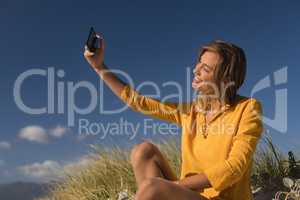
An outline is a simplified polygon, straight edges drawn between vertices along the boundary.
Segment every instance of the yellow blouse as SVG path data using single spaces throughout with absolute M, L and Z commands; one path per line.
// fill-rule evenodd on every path
M 180 103 L 161 102 L 153 98 L 147 97 L 140 94 L 134 89 L 127 84 L 121 92 L 121 99 L 131 108 L 135 111 L 163 120 L 174 123 L 182 127 L 181 144 L 181 154 L 182 162 L 180 179 L 192 175 L 199 173 L 205 173 L 212 186 L 199 193 L 209 199 L 232 200 L 253 200 L 250 185 L 250 175 L 254 152 L 257 144 L 262 134 L 263 127 L 261 117 L 262 112 L 261 105 L 258 101 L 253 98 L 249 98 L 240 96 L 235 104 L 231 106 L 226 105 L 222 112 L 216 113 L 206 128 L 207 138 L 203 138 L 203 133 L 204 115 L 200 112 L 195 112 L 195 102 L 178 104 Z M 192 124 L 196 125 L 194 130 Z

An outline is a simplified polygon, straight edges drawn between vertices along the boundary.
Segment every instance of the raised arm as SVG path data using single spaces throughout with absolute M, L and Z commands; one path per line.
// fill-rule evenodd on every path
M 101 78 L 106 84 L 113 92 L 115 94 L 119 97 L 120 97 L 121 91 L 124 89 L 125 83 L 120 79 L 112 72 L 108 69 L 108 68 L 104 63 L 104 48 L 105 44 L 104 43 L 104 39 L 101 39 L 100 44 L 100 48 L 98 48 L 95 52 L 95 53 L 89 51 L 85 45 L 85 47 L 84 56 L 90 65 Z
M 149 97 L 142 95 L 137 91 L 135 89 L 128 85 L 126 85 L 124 89 L 121 93 L 121 99 L 131 108 L 135 111 L 139 112 L 143 114 L 147 115 L 163 120 L 170 122 L 175 123 L 180 126 L 182 125 L 182 117 L 183 115 L 189 107 L 188 104 L 184 103 L 162 102 L 160 100 Z
M 104 63 L 104 39 L 100 43 L 100 48 L 97 49 L 95 53 L 90 52 L 85 46 L 84 55 L 86 59 L 91 66 L 106 84 L 114 93 L 130 107 L 135 111 L 141 112 L 143 114 L 152 116 L 156 118 L 181 125 L 181 115 L 182 111 L 186 108 L 188 104 L 182 104 L 167 102 L 163 103 L 158 100 L 148 97 L 142 95 L 125 83 L 114 74 Z

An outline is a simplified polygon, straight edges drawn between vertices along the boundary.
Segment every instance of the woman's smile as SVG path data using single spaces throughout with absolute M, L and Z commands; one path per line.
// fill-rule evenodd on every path
M 192 82 L 192 87 L 196 89 L 198 89 L 199 88 L 202 81 L 199 76 L 195 76 Z

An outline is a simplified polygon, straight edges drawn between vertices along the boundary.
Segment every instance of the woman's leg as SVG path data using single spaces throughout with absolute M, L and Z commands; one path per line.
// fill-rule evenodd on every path
M 169 165 L 167 161 L 159 150 L 153 143 L 149 142 L 146 141 L 137 145 L 132 149 L 131 154 L 131 162 L 136 180 L 138 188 L 140 187 L 142 183 L 146 178 L 159 177 L 169 180 L 177 180 L 176 176 Z
M 160 178 L 155 177 L 157 178 L 149 178 L 144 181 L 141 185 L 134 198 L 134 200 L 161 200 L 159 199 L 168 200 L 209 200 L 205 197 L 200 195 L 199 193 L 184 187 L 176 184 L 170 181 Z

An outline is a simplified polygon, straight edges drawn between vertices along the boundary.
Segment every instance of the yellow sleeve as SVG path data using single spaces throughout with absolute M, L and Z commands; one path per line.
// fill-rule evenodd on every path
M 128 85 L 127 84 L 121 92 L 120 97 L 132 110 L 163 120 L 170 122 L 175 123 L 180 126 L 181 126 L 181 119 L 180 104 L 176 103 L 165 102 L 161 102 L 158 100 L 148 97 L 142 95 L 138 93 L 138 92 Z
M 238 129 L 237 134 L 233 138 L 233 143 L 228 158 L 224 161 L 217 163 L 214 167 L 204 170 L 204 173 L 207 177 L 213 188 L 217 191 L 221 191 L 234 184 L 240 179 L 248 167 L 252 159 L 255 152 L 256 146 L 261 136 L 263 128 L 261 117 L 262 111 L 260 103 L 254 99 L 250 99 L 250 101 L 247 105 L 242 115 L 240 123 Z

